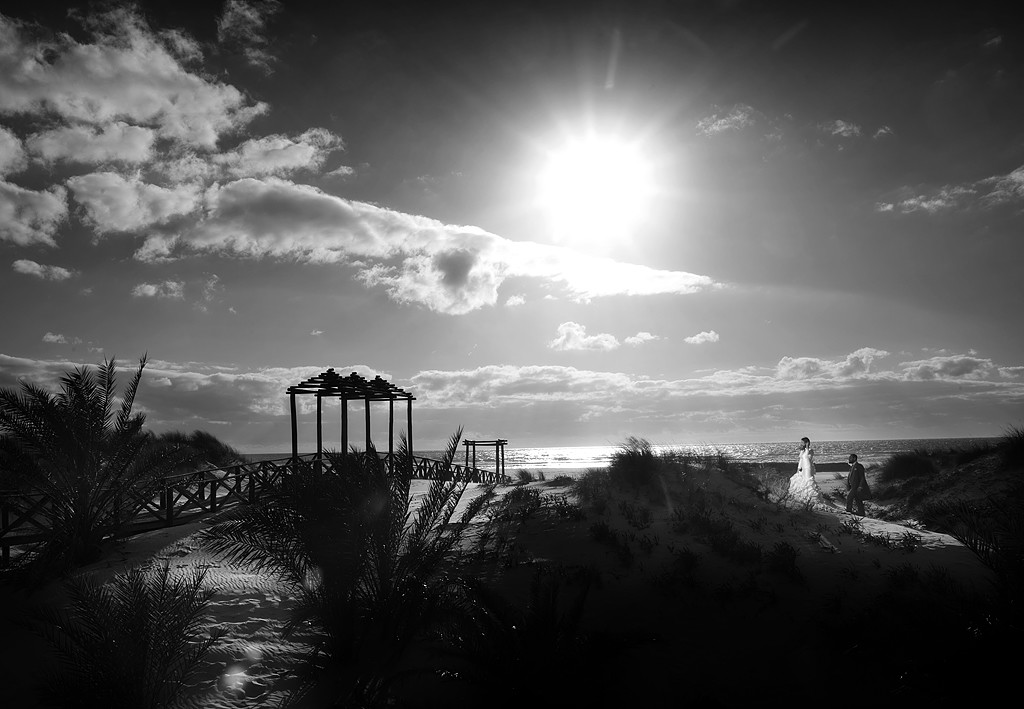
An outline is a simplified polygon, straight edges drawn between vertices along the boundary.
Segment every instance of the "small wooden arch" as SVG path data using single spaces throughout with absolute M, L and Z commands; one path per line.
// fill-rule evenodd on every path
M 489 446 L 493 445 L 495 448 L 495 469 L 496 475 L 505 476 L 505 465 L 504 446 L 508 443 L 507 439 L 495 439 L 491 440 L 464 440 L 463 443 L 466 447 L 466 460 L 465 467 L 468 469 L 476 469 L 476 447 L 479 445 Z M 470 452 L 472 448 L 472 466 L 470 466 Z
M 371 448 L 370 403 L 374 401 L 387 401 L 389 405 L 388 458 L 393 461 L 394 447 L 394 405 L 396 400 L 405 400 L 407 405 L 407 436 L 410 460 L 413 452 L 412 403 L 416 397 L 378 376 L 369 381 L 355 372 L 343 377 L 331 368 L 324 372 L 286 389 L 290 399 L 292 458 L 298 458 L 298 445 L 296 396 L 307 394 L 316 396 L 317 430 L 317 460 L 321 460 L 323 451 L 322 422 L 322 400 L 326 397 L 336 397 L 341 399 L 341 452 L 348 452 L 348 402 L 363 400 L 365 410 L 365 429 L 366 451 Z

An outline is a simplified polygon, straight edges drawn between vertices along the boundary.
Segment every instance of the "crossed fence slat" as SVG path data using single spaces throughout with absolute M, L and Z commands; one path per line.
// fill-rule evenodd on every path
M 269 490 L 288 473 L 317 464 L 329 467 L 329 459 L 320 459 L 314 453 L 299 457 L 251 462 L 171 476 L 157 483 L 122 491 L 110 516 L 124 521 L 123 530 L 127 533 L 157 526 L 172 526 L 206 512 L 213 512 L 227 505 L 256 501 L 263 491 Z M 0 566 L 8 565 L 11 546 L 34 544 L 44 540 L 49 531 L 49 498 L 38 494 L 0 493 L 0 544 L 2 551 Z M 495 483 L 504 482 L 507 478 L 496 471 L 487 471 L 413 455 L 412 478 L 434 480 L 458 479 L 470 482 Z M 380 453 L 389 472 L 395 472 L 398 459 L 394 454 Z

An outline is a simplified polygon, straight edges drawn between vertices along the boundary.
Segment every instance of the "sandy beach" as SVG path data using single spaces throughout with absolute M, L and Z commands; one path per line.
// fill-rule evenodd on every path
M 910 565 L 923 572 L 937 567 L 964 588 L 986 589 L 992 576 L 972 553 L 950 536 L 867 517 L 856 521 L 829 498 L 846 484 L 832 472 L 819 472 L 815 479 L 826 501 L 812 509 L 783 509 L 766 503 L 717 475 L 707 481 L 708 494 L 721 495 L 735 528 L 765 546 L 788 543 L 797 554 L 798 578 L 756 577 L 754 569 L 713 553 L 692 536 L 672 532 L 673 503 L 652 504 L 650 524 L 641 531 L 606 518 L 608 525 L 646 541 L 627 564 L 613 548 L 594 541 L 592 526 L 601 519 L 591 515 L 581 520 L 541 514 L 522 523 L 515 533 L 520 557 L 490 578 L 509 599 L 525 605 L 529 600 L 530 580 L 538 566 L 598 569 L 601 581 L 588 596 L 582 624 L 602 636 L 616 637 L 616 667 L 637 681 L 608 687 L 605 696 L 618 702 L 646 701 L 653 707 L 675 686 L 672 675 L 686 675 L 685 696 L 714 698 L 718 706 L 739 706 L 764 693 L 756 684 L 776 673 L 783 678 L 791 662 L 805 662 L 814 674 L 836 672 L 842 657 L 779 657 L 778 647 L 792 648 L 791 635 L 813 631 L 816 636 L 835 633 L 837 653 L 843 646 L 844 623 L 874 605 L 896 570 Z M 208 519 L 140 534 L 117 543 L 103 560 L 81 570 L 104 582 L 134 565 L 148 568 L 167 563 L 173 572 L 206 569 L 205 586 L 217 590 L 209 607 L 210 623 L 228 631 L 190 681 L 183 707 L 271 707 L 294 686 L 295 669 L 310 645 L 302 635 L 284 641 L 278 633 L 293 600 L 276 580 L 224 562 L 201 549 L 197 535 L 212 522 Z M 34 707 L 31 686 L 47 669 L 39 660 L 40 642 L 25 636 L 23 650 L 12 652 L 8 641 L 2 663 L 9 678 L 5 685 L 16 707 Z M 666 592 L 652 592 L 683 548 L 701 560 L 692 589 L 682 580 Z M 547 500 L 566 499 L 565 481 L 545 471 L 545 480 L 496 488 L 499 497 L 519 487 L 534 489 Z M 558 675 L 558 657 L 536 657 L 538 673 Z M 822 606 L 835 605 L 834 629 L 820 627 Z M 413 509 L 429 484 L 423 480 L 413 482 Z M 866 541 L 872 539 L 916 539 L 912 547 Z M 59 600 L 61 590 L 54 584 L 42 595 L 43 600 Z M 485 489 L 475 484 L 468 487 L 462 506 Z M 730 675 L 750 672 L 750 682 L 729 682 Z M 814 691 L 794 688 L 792 696 L 809 698 Z M 939 653 L 941 648 L 918 648 L 918 653 Z M 479 531 L 486 522 L 480 518 L 472 525 Z M 554 676 L 550 681 L 569 682 L 571 678 Z M 700 668 L 699 675 L 687 672 L 686 667 Z M 713 618 L 717 627 L 703 626 Z

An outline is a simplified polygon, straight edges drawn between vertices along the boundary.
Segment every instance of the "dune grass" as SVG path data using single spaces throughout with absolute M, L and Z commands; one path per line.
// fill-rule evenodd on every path
M 1024 468 L 1024 426 L 1010 426 L 1004 433 L 1002 437 L 996 446 L 999 453 L 1001 462 L 1004 467 L 1016 469 Z
M 929 479 L 934 478 L 938 474 L 933 455 L 925 451 L 916 450 L 909 452 L 897 453 L 889 457 L 882 465 L 876 479 L 883 483 L 890 483 L 898 481 L 904 481 L 914 478 L 924 478 Z

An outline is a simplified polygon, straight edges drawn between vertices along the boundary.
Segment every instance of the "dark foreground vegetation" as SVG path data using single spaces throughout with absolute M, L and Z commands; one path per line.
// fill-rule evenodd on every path
M 911 527 L 898 536 L 871 533 L 858 521 L 790 503 L 784 477 L 724 457 L 655 452 L 643 439 L 629 438 L 606 468 L 582 476 L 473 489 L 456 480 L 434 480 L 410 515 L 410 480 L 390 476 L 374 451 L 329 453 L 328 464 L 282 479 L 270 495 L 217 517 L 201 538 L 205 547 L 223 558 L 275 576 L 291 601 L 292 616 L 282 633 L 305 640 L 313 651 L 296 661 L 276 705 L 296 707 L 747 706 L 767 699 L 834 706 L 955 706 L 992 701 L 1010 688 L 1021 638 L 1022 559 L 1021 430 L 1013 429 L 992 449 L 894 456 L 876 474 L 876 513 L 898 506 L 964 543 L 988 573 L 982 584 L 969 584 L 927 554 Z M 145 359 L 115 406 L 113 364 L 67 375 L 56 397 L 31 388 L 2 394 L 4 484 L 19 490 L 43 486 L 64 505 L 51 538 L 3 578 L 7 600 L 27 601 L 43 579 L 63 575 L 63 605 L 38 608 L 26 621 L 48 644 L 40 706 L 173 707 L 186 702 L 186 682 L 225 633 L 205 616 L 215 589 L 205 588 L 203 572 L 175 578 L 165 569 L 124 573 L 103 587 L 73 571 L 98 556 L 118 529 L 107 487 L 140 483 L 201 459 L 238 455 L 204 434 L 152 436 L 130 411 Z M 455 432 L 445 454 L 451 463 L 462 431 Z M 987 480 L 984 492 L 963 481 Z

